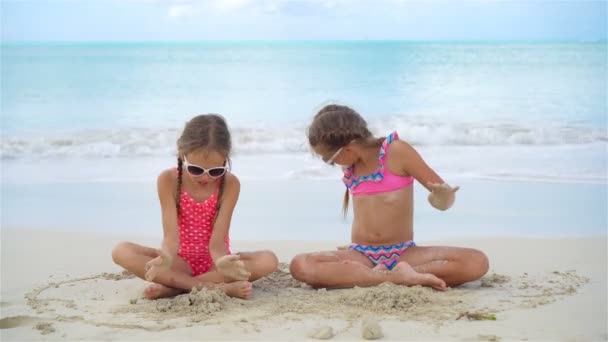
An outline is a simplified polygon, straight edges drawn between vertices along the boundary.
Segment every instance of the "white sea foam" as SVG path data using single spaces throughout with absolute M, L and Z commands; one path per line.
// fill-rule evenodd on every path
M 398 131 L 401 137 L 416 146 L 538 146 L 579 145 L 608 142 L 608 134 L 602 129 L 580 125 L 549 124 L 539 125 L 508 123 L 450 123 L 435 121 L 425 118 L 402 117 L 396 116 L 387 120 L 369 123 L 372 129 L 377 135 L 385 135 L 393 131 Z M 75 157 L 104 158 L 129 157 L 169 156 L 174 154 L 179 130 L 175 128 L 152 129 L 148 128 L 133 128 L 129 129 L 93 130 L 23 136 L 5 136 L 1 139 L 1 159 Z M 236 154 L 265 154 L 309 151 L 305 134 L 306 125 L 295 124 L 280 127 L 264 126 L 233 127 L 232 132 Z

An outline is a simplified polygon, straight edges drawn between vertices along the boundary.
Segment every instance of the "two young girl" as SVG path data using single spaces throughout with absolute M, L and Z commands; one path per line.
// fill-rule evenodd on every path
M 403 285 L 426 285 L 440 290 L 480 278 L 488 269 L 488 258 L 479 250 L 451 247 L 417 247 L 413 240 L 413 179 L 429 189 L 429 204 L 440 210 L 447 210 L 453 204 L 458 187 L 450 187 L 427 165 L 413 147 L 400 140 L 396 131 L 384 138 L 373 137 L 364 119 L 353 110 L 345 106 L 329 105 L 322 109 L 314 118 L 308 132 L 310 147 L 327 163 L 343 166 L 346 189 L 344 207 L 346 213 L 350 194 L 353 198 L 354 218 L 352 229 L 352 243 L 347 249 L 298 255 L 291 262 L 290 269 L 293 277 L 315 287 L 336 288 L 376 285 L 387 281 Z M 111 254 L 115 262 L 140 277 L 154 283 L 146 288 L 145 296 L 150 299 L 172 296 L 196 287 L 219 288 L 229 296 L 247 298 L 251 295 L 251 282 L 276 270 L 278 258 L 270 251 L 230 253 L 228 228 L 239 194 L 239 180 L 230 171 L 231 140 L 227 125 L 221 116 L 211 114 L 197 116 L 188 122 L 178 142 L 177 168 L 165 170 L 158 178 L 158 191 L 162 209 L 164 236 L 161 250 L 124 242 L 116 246 Z

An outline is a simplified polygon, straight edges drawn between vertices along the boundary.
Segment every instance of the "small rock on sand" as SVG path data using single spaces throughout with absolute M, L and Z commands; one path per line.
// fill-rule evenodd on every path
M 378 322 L 372 319 L 367 319 L 362 322 L 361 329 L 361 331 L 363 339 L 368 340 L 373 340 L 380 339 L 384 336 L 381 328 Z
M 322 326 L 318 328 L 315 328 L 309 335 L 309 337 L 316 339 L 325 340 L 330 339 L 334 337 L 334 335 L 332 327 L 328 326 Z

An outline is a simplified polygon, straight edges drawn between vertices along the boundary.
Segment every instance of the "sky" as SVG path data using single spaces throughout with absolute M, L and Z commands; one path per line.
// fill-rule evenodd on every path
M 564 1 L 542 0 L 514 1 L 480 0 L 458 1 L 454 0 L 182 0 L 0 0 L 2 42 L 34 41 L 176 41 L 342 40 L 487 41 L 594 41 L 607 39 L 607 12 L 608 0 L 593 1 L 577 0 Z

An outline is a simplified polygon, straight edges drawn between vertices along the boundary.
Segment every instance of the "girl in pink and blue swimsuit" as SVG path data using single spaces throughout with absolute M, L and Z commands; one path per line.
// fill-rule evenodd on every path
M 428 202 L 435 208 L 442 211 L 449 209 L 453 205 L 458 187 L 449 186 L 434 170 L 430 168 L 414 148 L 393 132 L 385 137 L 374 137 L 368 128 L 367 123 L 355 110 L 343 105 L 327 105 L 316 114 L 308 129 L 308 138 L 311 149 L 326 163 L 332 165 L 337 164 L 343 167 L 343 179 L 346 189 L 343 208 L 345 216 L 351 196 L 353 203 L 353 220 L 350 246 L 333 251 L 300 254 L 293 258 L 290 268 L 293 277 L 315 287 L 334 288 L 344 288 L 358 286 L 371 286 L 386 282 L 402 285 L 424 285 L 440 290 L 478 279 L 486 273 L 489 267 L 486 255 L 477 249 L 439 246 L 417 246 L 414 242 L 413 188 L 415 179 L 429 191 Z
M 141 278 L 153 283 L 145 289 L 145 298 L 152 299 L 173 296 L 196 287 L 203 287 L 223 290 L 227 295 L 246 299 L 250 297 L 252 292 L 251 282 L 276 270 L 279 261 L 271 251 L 243 252 L 232 255 L 230 249 L 229 231 L 232 214 L 238 200 L 240 185 L 238 178 L 230 172 L 231 137 L 224 118 L 216 114 L 198 115 L 188 121 L 177 143 L 177 166 L 164 171 L 158 177 L 158 194 L 161 206 L 164 236 L 160 250 L 128 242 L 119 243 L 112 251 L 113 260 L 119 265 Z

